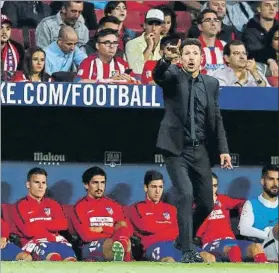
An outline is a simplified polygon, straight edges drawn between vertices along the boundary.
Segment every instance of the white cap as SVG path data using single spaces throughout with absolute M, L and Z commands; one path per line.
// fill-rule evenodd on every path
M 161 10 L 157 9 L 150 9 L 146 14 L 145 18 L 145 22 L 152 21 L 158 21 L 162 23 L 164 22 L 164 14 Z

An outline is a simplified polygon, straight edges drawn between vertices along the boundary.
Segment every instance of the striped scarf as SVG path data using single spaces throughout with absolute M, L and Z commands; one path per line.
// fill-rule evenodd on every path
M 16 47 L 9 41 L 8 41 L 5 46 L 2 50 L 1 55 L 1 60 L 3 63 L 4 71 L 16 71 L 18 66 L 20 57 Z

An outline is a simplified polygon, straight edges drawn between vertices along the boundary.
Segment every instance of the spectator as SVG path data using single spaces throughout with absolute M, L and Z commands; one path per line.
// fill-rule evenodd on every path
M 246 28 L 243 34 L 243 38 L 242 39 L 247 49 L 249 54 L 249 58 L 253 58 L 260 63 L 265 61 L 264 51 L 265 41 L 267 37 L 269 30 L 275 25 L 279 25 L 279 22 L 275 20 L 276 11 L 278 6 L 277 1 L 271 0 L 265 0 L 258 3 L 258 14 L 253 17 L 248 23 Z
M 177 27 L 176 19 L 176 15 L 174 11 L 168 6 L 167 6 L 163 5 L 165 6 L 160 6 L 159 8 L 164 14 L 164 22 L 162 26 L 162 28 L 161 35 L 163 36 L 174 35 L 176 32 L 176 25 Z
M 6 80 L 10 80 L 12 76 L 13 73 L 17 70 L 22 69 L 24 54 L 24 50 L 22 46 L 22 45 L 11 39 L 10 40 L 11 34 L 12 22 L 6 15 L 2 14 L 1 15 L 1 65 L 3 69 L 3 71 L 7 72 L 6 75 Z
M 120 20 L 119 33 L 119 49 L 124 50 L 125 44 L 130 40 L 135 38 L 136 34 L 135 32 L 123 26 L 125 20 L 127 16 L 127 12 L 126 1 L 111 1 L 107 3 L 107 4 L 104 11 L 105 16 L 114 16 Z
M 279 65 L 279 26 L 275 25 L 269 32 L 266 38 L 266 47 L 265 45 L 267 64 L 269 65 L 270 75 L 268 75 L 272 77 L 268 78 L 269 82 L 273 81 L 272 82 L 271 86 L 278 86 L 278 79 L 279 73 L 278 69 Z
M 236 1 L 227 1 L 227 12 L 225 17 L 223 21 L 223 23 L 229 26 L 233 26 L 238 32 L 242 33 L 247 23 L 254 15 L 254 13 L 252 9 L 249 4 L 244 1 L 234 0 Z
M 120 26 L 121 22 L 119 19 L 114 16 L 106 16 L 102 18 L 101 18 L 99 22 L 99 25 L 97 31 L 93 37 L 88 41 L 86 45 L 81 48 L 84 50 L 88 56 L 96 52 L 97 51 L 96 46 L 96 36 L 98 32 L 99 31 L 103 29 L 107 29 L 109 28 L 114 30 L 119 31 Z M 124 51 L 118 48 L 117 49 L 116 57 L 117 56 L 123 57 L 124 55 Z
M 159 60 L 161 57 L 159 52 L 160 50 L 160 44 L 162 25 L 164 22 L 164 14 L 161 10 L 155 9 L 151 9 L 146 13 L 144 27 L 144 31 L 142 35 L 128 42 L 125 49 L 126 55 L 129 65 L 133 70 L 136 74 L 142 74 L 144 63 L 148 60 Z
M 226 42 L 228 42 L 235 39 L 236 37 L 240 36 L 238 32 L 236 33 L 233 26 L 229 26 L 225 24 L 224 24 L 223 20 L 226 15 L 226 0 L 210 0 L 210 1 L 206 3 L 205 7 L 212 10 L 216 11 L 218 18 L 221 22 L 221 29 L 219 33 L 218 31 L 217 38 Z M 197 38 L 200 36 L 200 32 L 196 20 L 194 20 L 190 29 L 189 28 L 188 37 L 191 38 Z
M 99 31 L 96 35 L 96 47 L 97 51 L 96 54 L 91 55 L 84 60 L 81 64 L 77 74 L 76 81 L 91 83 L 102 82 L 115 82 L 119 81 L 124 82 L 129 82 L 133 80 L 128 74 L 127 69 L 129 70 L 128 63 L 121 58 L 115 56 L 117 51 L 119 34 L 117 30 L 109 29 L 104 29 Z
M 153 60 L 149 60 L 145 62 L 142 75 L 142 83 L 145 84 L 155 84 L 155 83 L 153 79 L 152 72 L 155 67 L 157 63 L 157 61 Z M 178 44 L 179 38 L 179 37 L 174 35 L 172 36 L 167 36 L 162 38 L 160 44 L 160 55 L 162 56 L 165 48 L 170 45 L 176 46 Z M 177 58 L 172 60 L 172 64 L 179 64 L 180 60 L 180 59 Z
M 63 71 L 70 72 L 76 69 L 87 56 L 83 51 L 76 46 L 78 39 L 77 34 L 73 28 L 69 26 L 61 26 L 58 37 L 58 41 L 53 42 L 49 46 L 45 48 L 46 58 L 46 62 L 45 71 L 50 75 L 54 74 L 52 73 Z
M 14 75 L 12 79 L 12 81 L 19 82 L 28 82 L 26 81 L 33 82 L 46 82 L 51 81 L 51 80 L 50 76 L 46 73 L 45 72 L 45 54 L 44 50 L 38 47 L 32 47 L 34 48 L 29 48 L 26 52 L 24 60 L 23 71 L 17 71 Z
M 267 80 L 263 74 L 258 71 L 256 63 L 254 59 L 250 60 L 247 59 L 247 52 L 243 41 L 235 40 L 228 43 L 224 48 L 224 58 L 227 66 L 221 68 L 217 70 L 212 74 L 219 82 L 220 86 L 236 86 L 240 87 L 247 86 L 257 86 L 262 87 L 269 86 Z
M 239 224 L 240 234 L 251 238 L 255 239 L 260 242 L 263 242 L 263 247 L 267 257 L 269 261 L 278 262 L 278 256 L 279 252 L 278 245 L 278 211 L 279 167 L 278 165 L 265 165 L 262 170 L 261 184 L 263 188 L 262 194 L 255 198 L 249 200 L 244 204 Z
M 90 30 L 94 30 L 96 29 L 98 25 L 94 7 L 94 1 L 93 1 L 89 3 L 89 1 L 84 1 L 83 3 L 84 7 L 82 11 L 82 16 L 84 19 L 86 27 Z M 63 1 L 52 1 L 50 4 L 51 11 L 51 15 L 56 15 L 61 9 L 63 5 Z
M 84 24 L 84 20 L 80 15 L 83 9 L 83 2 L 79 1 L 64 1 L 60 12 L 55 15 L 46 18 L 42 20 L 36 29 L 36 42 L 37 46 L 44 48 L 46 47 L 58 39 L 59 28 L 63 25 L 68 25 L 74 28 L 77 33 L 79 38 L 78 45 L 79 47 L 87 43 L 89 39 L 89 32 L 87 28 Z
M 204 56 L 202 66 L 203 72 L 211 73 L 217 69 L 224 66 L 223 55 L 223 49 L 226 43 L 224 41 L 217 39 L 217 33 L 220 31 L 221 23 L 216 12 L 214 10 L 204 9 L 199 15 L 197 19 L 198 27 L 201 32 L 199 39 L 202 45 Z
M 36 28 L 40 21 L 44 18 L 48 16 L 50 16 L 50 7 L 42 1 L 5 1 L 2 10 L 2 14 L 6 14 L 11 20 L 16 28 L 21 28 L 25 27 Z

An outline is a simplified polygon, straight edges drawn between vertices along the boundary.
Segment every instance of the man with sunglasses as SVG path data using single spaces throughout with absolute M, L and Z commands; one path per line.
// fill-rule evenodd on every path
M 198 25 L 199 31 L 200 29 L 201 34 L 198 39 L 199 39 L 202 45 L 204 55 L 202 65 L 203 73 L 209 74 L 219 68 L 224 66 L 223 55 L 223 49 L 226 43 L 224 41 L 217 39 L 217 36 L 220 31 L 221 27 L 221 22 L 215 10 L 205 9 L 199 15 L 197 19 Z
M 130 66 L 136 74 L 142 74 L 144 65 L 145 62 L 149 60 L 157 60 L 161 59 L 160 50 L 160 42 L 161 38 L 160 34 L 162 29 L 162 25 L 164 22 L 164 14 L 161 10 L 157 9 L 150 9 L 146 14 L 145 18 L 144 27 L 144 31 L 141 36 L 127 42 L 125 49 L 127 59 Z
M 120 57 L 116 56 L 117 49 L 119 44 L 119 35 L 118 31 L 109 28 L 107 29 L 103 29 L 98 32 L 95 37 L 96 41 L 96 53 L 91 55 L 82 62 L 80 66 L 75 80 L 79 82 L 91 83 L 102 82 L 129 82 L 135 81 L 133 75 L 130 70 L 127 62 Z
M 237 240 L 233 232 L 231 227 L 229 210 L 237 208 L 241 209 L 242 206 L 246 200 L 232 198 L 226 195 L 218 194 L 218 179 L 217 175 L 213 173 L 212 178 L 213 193 L 214 207 L 211 213 L 200 227 L 197 233 L 197 237 L 201 238 L 202 244 L 202 249 L 205 251 L 215 255 L 217 261 L 222 261 L 241 262 L 244 260 L 251 258 L 258 263 L 263 263 L 267 261 L 267 259 L 262 248 L 261 244 L 254 243 L 250 241 L 241 240 Z

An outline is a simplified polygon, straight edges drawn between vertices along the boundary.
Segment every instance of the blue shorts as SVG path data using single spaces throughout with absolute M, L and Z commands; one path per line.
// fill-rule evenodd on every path
M 71 247 L 64 243 L 54 242 L 41 242 L 43 243 L 38 243 L 32 252 L 32 256 L 34 260 L 46 260 L 47 255 L 51 253 L 59 253 L 63 260 L 64 259 L 71 257 L 77 258 L 76 257 L 76 255 L 74 251 Z
M 210 243 L 203 247 L 203 251 L 204 251 L 208 252 L 212 254 L 216 257 L 216 261 L 228 261 L 228 259 L 224 254 L 224 248 L 227 246 L 239 246 L 241 250 L 243 260 L 248 258 L 247 254 L 248 252 L 248 247 L 254 242 L 243 240 L 225 239 L 223 240 L 217 240 Z
M 16 256 L 20 253 L 23 252 L 20 247 L 19 247 L 12 243 L 7 243 L 6 247 L 2 249 L 1 250 L 1 260 L 4 261 L 14 261 L 16 260 Z
M 93 241 L 87 244 L 84 244 L 82 248 L 82 260 L 91 260 L 100 261 L 104 261 L 103 250 L 103 246 L 106 239 L 102 239 L 94 241 Z

